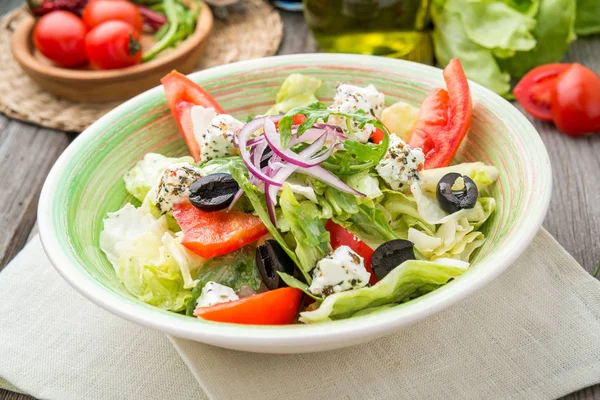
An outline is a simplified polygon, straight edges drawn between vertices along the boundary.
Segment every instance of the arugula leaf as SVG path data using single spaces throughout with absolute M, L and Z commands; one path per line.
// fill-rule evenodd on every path
M 317 301 L 322 302 L 323 298 L 313 295 L 309 290 L 309 286 L 305 283 L 304 283 L 292 276 L 283 272 L 277 271 L 281 279 L 290 287 L 296 288 L 302 290 L 303 292 Z
M 383 124 L 378 120 L 367 114 L 362 110 L 358 110 L 354 113 L 342 113 L 328 109 L 323 103 L 316 101 L 305 107 L 298 107 L 291 110 L 281 119 L 278 126 L 282 145 L 286 148 L 292 137 L 293 116 L 301 114 L 306 116 L 306 120 L 299 126 L 297 135 L 299 136 L 319 122 L 326 122 L 331 115 L 341 116 L 358 122 L 358 128 L 362 129 L 367 124 L 371 124 L 380 129 L 384 132 L 384 138 L 380 144 L 367 143 L 363 144 L 350 140 L 344 141 L 344 150 L 337 151 L 325 162 L 321 166 L 339 175 L 346 175 L 358 173 L 369 169 L 376 165 L 385 154 L 389 145 L 389 133 Z

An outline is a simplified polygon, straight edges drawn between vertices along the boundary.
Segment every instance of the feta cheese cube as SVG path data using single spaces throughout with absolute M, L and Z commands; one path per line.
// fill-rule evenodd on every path
M 384 101 L 384 95 L 381 93 L 371 84 L 364 88 L 348 84 L 340 84 L 337 89 L 333 104 L 329 108 L 330 110 L 344 113 L 354 113 L 359 110 L 361 110 L 375 118 L 380 118 L 382 112 Z M 362 129 L 358 127 L 358 123 L 353 121 L 348 122 L 345 117 L 335 116 L 331 116 L 328 122 L 341 126 L 348 138 L 362 143 L 366 143 L 371 135 L 375 131 L 375 127 L 371 124 L 366 124 Z
M 364 265 L 364 259 L 347 246 L 340 246 L 332 253 L 318 262 L 313 271 L 313 280 L 309 288 L 310 292 L 316 295 L 320 295 L 327 296 L 332 294 L 363 287 L 369 283 L 370 275 Z
M 390 134 L 389 138 L 389 147 L 386 154 L 375 167 L 376 171 L 393 190 L 401 190 L 408 189 L 413 182 L 420 180 L 420 172 L 423 168 L 424 164 L 424 154 L 420 148 L 413 149 L 401 139 L 394 134 Z
M 236 133 L 244 124 L 228 114 L 217 114 L 213 108 L 207 108 L 200 106 L 194 106 L 191 110 L 191 114 L 194 136 L 199 145 L 200 151 L 200 157 L 202 161 L 207 161 L 211 159 L 235 155 L 236 151 L 234 143 L 234 137 Z
M 216 304 L 234 301 L 238 300 L 239 298 L 233 289 L 227 286 L 211 281 L 209 281 L 203 288 L 201 294 L 198 298 L 196 302 L 196 308 L 208 307 L 212 306 Z
M 201 177 L 201 170 L 190 163 L 185 162 L 173 164 L 164 170 L 160 178 L 157 188 L 153 189 L 155 190 L 154 204 L 163 215 L 171 211 L 173 204 L 183 201 L 189 198 L 190 192 L 190 185 Z

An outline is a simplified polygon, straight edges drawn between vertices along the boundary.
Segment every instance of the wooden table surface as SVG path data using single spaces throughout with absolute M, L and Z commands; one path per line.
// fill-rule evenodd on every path
M 539 132 L 549 152 L 553 167 L 554 189 L 549 211 L 544 226 L 588 272 L 593 273 L 600 262 L 600 136 L 583 138 L 571 138 L 561 134 L 550 124 L 531 120 Z M 56 159 L 75 137 L 75 135 L 12 120 L 0 113 L 0 181 L 2 188 L 0 192 L 0 270 L 7 264 L 36 232 L 36 210 L 40 191 L 46 176 Z M 284 24 L 284 38 L 278 54 L 316 52 L 317 48 L 300 14 L 282 13 Z M 577 61 L 600 73 L 600 37 L 582 38 L 573 44 L 566 57 L 566 61 Z M 563 399 L 600 399 L 600 384 L 567 396 Z M 21 4 L 22 0 L 1 0 L 0 5 L 0 16 Z M 0 400 L 24 400 L 32 397 L 0 390 Z

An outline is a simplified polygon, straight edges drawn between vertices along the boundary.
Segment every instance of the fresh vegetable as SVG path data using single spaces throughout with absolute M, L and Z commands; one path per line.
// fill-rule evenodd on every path
M 203 319 L 218 322 L 260 325 L 279 325 L 292 323 L 295 319 L 302 295 L 302 291 L 295 288 L 288 287 L 282 288 L 240 299 L 236 301 L 218 304 L 210 307 L 196 309 L 194 315 Z
M 40 18 L 34 29 L 33 36 L 33 40 L 36 48 L 46 57 L 62 67 L 73 67 L 85 62 L 87 58 L 85 46 L 85 39 L 87 32 L 87 28 L 83 22 L 78 17 L 71 13 L 66 11 L 54 11 Z
M 112 20 L 100 24 L 93 28 L 85 37 L 85 51 L 92 67 L 99 69 L 116 69 L 128 67 L 140 63 L 141 59 L 140 33 L 130 25 L 122 21 Z
M 317 323 L 351 317 L 361 310 L 392 303 L 400 303 L 431 291 L 446 283 L 451 279 L 459 276 L 467 270 L 469 264 L 456 260 L 439 259 L 434 261 L 409 260 L 399 265 L 374 286 L 333 294 L 327 297 L 315 311 L 300 312 L 300 321 L 307 323 Z
M 290 257 L 285 252 L 276 240 L 270 240 L 265 241 L 263 245 L 258 246 L 256 249 L 256 262 L 258 269 L 263 281 L 268 289 L 272 290 L 286 286 L 285 281 L 280 277 L 279 273 L 285 273 L 289 275 L 294 275 L 294 264 Z
M 450 214 L 464 209 L 473 208 L 477 202 L 478 194 L 477 186 L 473 180 L 467 176 L 462 176 L 457 173 L 449 173 L 442 177 L 437 185 L 436 196 L 438 202 L 441 208 Z
M 86 4 L 88 0 L 27 0 L 27 4 L 32 14 L 37 17 L 40 17 L 57 10 L 69 11 L 73 13 L 78 14 L 82 11 Z
M 86 25 L 91 29 L 99 25 L 104 22 L 112 20 L 119 20 L 127 23 L 133 27 L 137 32 L 141 33 L 143 29 L 143 18 L 135 5 L 127 1 L 103 0 L 97 0 L 88 3 L 84 9 L 82 14 L 82 18 Z
M 575 27 L 575 31 L 579 36 L 590 35 L 600 33 L 600 3 L 596 0 L 577 0 L 577 5 Z
M 179 72 L 173 71 L 161 79 L 170 108 L 173 116 L 178 125 L 181 134 L 191 155 L 196 161 L 200 161 L 200 149 L 194 135 L 190 112 L 191 108 L 195 105 L 213 108 L 217 113 L 221 114 L 225 112 L 214 98 L 200 86 Z
M 421 176 L 421 190 L 434 193 L 437 189 L 438 182 L 449 173 L 456 173 L 467 176 L 475 182 L 479 191 L 483 190 L 497 180 L 499 175 L 499 171 L 496 167 L 487 165 L 481 162 L 477 162 L 473 163 L 463 163 L 442 168 L 431 169 L 422 171 Z
M 192 316 L 196 306 L 196 302 L 206 284 L 212 281 L 231 288 L 238 294 L 244 287 L 248 287 L 254 291 L 259 291 L 261 284 L 261 278 L 259 274 L 255 260 L 255 250 L 253 246 L 246 246 L 224 255 L 215 257 L 208 260 L 198 272 L 196 279 L 196 283 L 186 307 L 186 315 Z
M 199 209 L 205 211 L 217 211 L 227 208 L 233 200 L 240 187 L 230 174 L 226 173 L 214 173 L 203 177 L 194 182 L 190 188 L 190 202 Z
M 390 132 L 396 135 L 406 142 L 408 142 L 414 126 L 418 119 L 418 115 L 419 109 L 405 102 L 400 101 L 388 107 L 382 111 L 381 121 L 387 128 Z M 377 130 L 371 137 L 374 143 L 379 143 L 383 138 L 383 133 L 381 130 Z
M 321 80 L 313 78 L 309 76 L 301 74 L 290 74 L 284 81 L 276 97 L 276 104 L 267 111 L 265 115 L 276 115 L 282 113 L 286 113 L 292 109 L 298 107 L 304 107 L 317 100 L 315 94 L 321 85 Z M 293 124 L 299 124 L 303 122 L 295 119 Z
M 409 146 L 421 148 L 425 156 L 425 169 L 444 167 L 449 165 L 469 128 L 472 114 L 472 103 L 468 83 L 459 59 L 453 59 L 444 70 L 443 74 L 448 90 L 440 89 L 433 90 L 424 101 L 419 111 L 418 120 L 414 127 L 410 137 Z
M 560 131 L 569 135 L 578 136 L 600 132 L 600 78 L 592 71 L 578 64 L 573 64 L 568 69 L 558 76 L 555 88 L 552 95 L 551 109 L 553 120 Z
M 434 25 L 433 37 L 436 59 L 441 66 L 446 66 L 452 58 L 460 58 L 467 77 L 504 96 L 509 95 L 511 77 L 519 78 L 534 67 L 547 63 L 555 63 L 560 61 L 570 44 L 576 37 L 574 33 L 576 5 L 576 0 L 529 0 L 525 1 L 493 0 L 436 0 L 432 2 L 431 14 Z
M 400 239 L 397 239 L 383 243 L 375 250 L 372 256 L 372 261 L 373 271 L 378 280 L 382 279 L 399 265 L 408 260 L 415 260 L 413 247 L 413 243 L 407 240 Z
M 526 111 L 533 116 L 538 119 L 546 121 L 552 121 L 551 105 L 552 97 L 558 76 L 569 67 L 569 64 L 547 64 L 535 68 L 526 74 L 515 87 L 513 92 L 516 98 Z
M 355 235 L 347 230 L 330 219 L 325 226 L 325 229 L 330 233 L 330 242 L 331 246 L 334 250 L 343 245 L 349 247 L 364 259 L 364 266 L 371 276 L 369 282 L 372 286 L 379 280 L 376 275 L 375 275 L 371 266 L 374 250 L 362 241 Z
M 173 204 L 173 215 L 184 233 L 182 244 L 189 249 L 204 258 L 209 258 L 225 254 L 251 243 L 267 233 L 267 229 L 258 217 L 241 212 L 231 211 L 205 212 L 198 209 L 188 202 Z

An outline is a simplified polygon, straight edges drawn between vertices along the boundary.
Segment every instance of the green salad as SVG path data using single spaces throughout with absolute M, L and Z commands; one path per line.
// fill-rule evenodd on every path
M 271 325 L 324 322 L 378 312 L 435 290 L 467 271 L 474 253 L 486 240 L 481 228 L 495 210 L 495 199 L 487 194 L 499 175 L 496 168 L 480 162 L 453 164 L 452 159 L 468 130 L 472 113 L 471 95 L 459 61 L 452 60 L 444 72 L 447 87 L 434 90 L 418 109 L 402 101 L 386 106 L 385 95 L 372 85 L 338 84 L 332 105 L 322 103 L 316 98 L 322 82 L 317 77 L 295 74 L 285 79 L 271 109 L 242 121 L 230 116 L 204 89 L 175 71 L 162 79 L 167 99 L 191 155 L 175 158 L 149 152 L 124 177 L 126 189 L 133 197 L 132 201 L 106 217 L 99 244 L 127 290 L 139 300 L 168 311 L 216 322 Z

